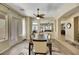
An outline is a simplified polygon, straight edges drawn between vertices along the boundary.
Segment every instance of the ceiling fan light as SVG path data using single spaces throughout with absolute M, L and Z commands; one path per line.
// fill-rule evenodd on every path
M 40 17 L 36 17 L 36 19 L 40 19 Z

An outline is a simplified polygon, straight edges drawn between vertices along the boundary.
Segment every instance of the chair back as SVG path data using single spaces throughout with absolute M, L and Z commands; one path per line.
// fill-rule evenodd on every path
M 34 52 L 41 53 L 46 53 L 48 49 L 47 46 L 47 40 L 33 40 L 33 46 Z

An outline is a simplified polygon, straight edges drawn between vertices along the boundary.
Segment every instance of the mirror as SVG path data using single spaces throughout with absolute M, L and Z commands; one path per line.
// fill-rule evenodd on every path
M 72 28 L 71 27 L 71 23 L 68 23 L 67 26 L 68 29 Z

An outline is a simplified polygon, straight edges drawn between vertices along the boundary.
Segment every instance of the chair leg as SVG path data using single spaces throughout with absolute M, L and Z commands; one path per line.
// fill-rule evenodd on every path
M 50 55 L 52 55 L 52 44 L 48 44 L 47 47 L 48 45 Z
M 31 53 L 31 48 L 29 43 L 29 56 Z
M 50 52 L 50 55 L 52 55 L 52 46 L 51 44 L 49 48 Z
M 33 43 L 29 43 L 29 55 L 31 55 L 31 52 L 33 48 Z

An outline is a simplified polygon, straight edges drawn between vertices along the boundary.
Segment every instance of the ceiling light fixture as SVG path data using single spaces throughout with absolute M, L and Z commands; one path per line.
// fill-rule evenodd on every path
M 40 14 L 39 12 L 39 8 L 37 8 L 37 14 L 33 14 L 36 18 L 37 19 L 45 18 L 44 17 L 45 14 Z
M 36 19 L 40 19 L 40 17 L 36 17 Z

